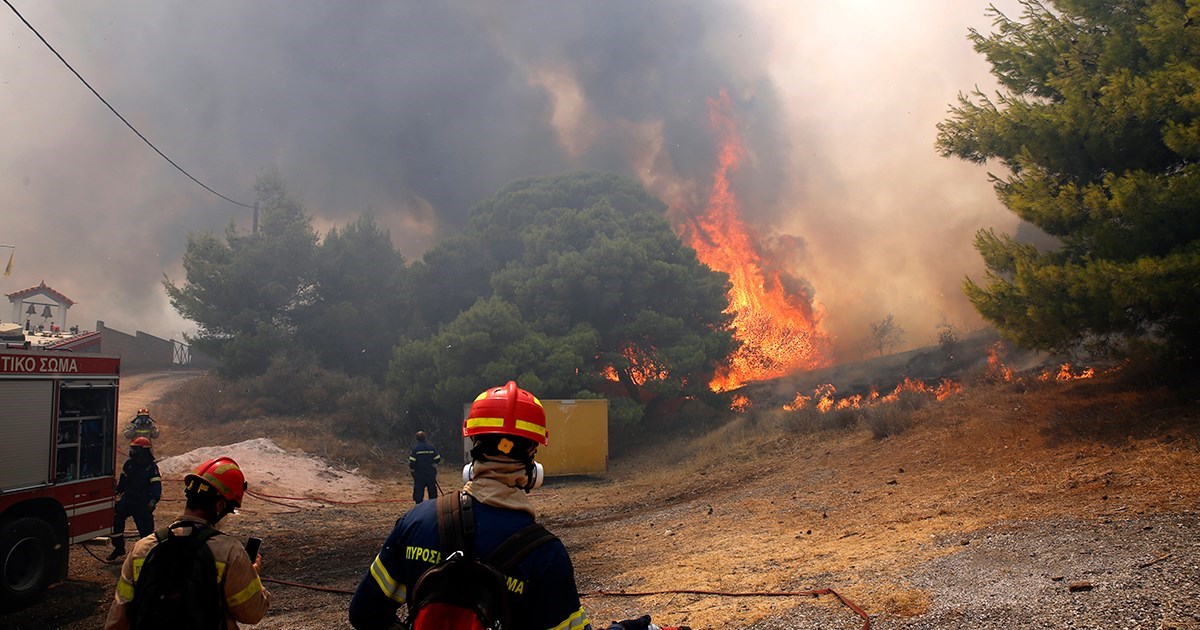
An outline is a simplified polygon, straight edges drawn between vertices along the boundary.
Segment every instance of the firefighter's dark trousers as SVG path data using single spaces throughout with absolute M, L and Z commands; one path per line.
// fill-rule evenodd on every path
M 154 523 L 153 512 L 149 506 L 149 499 L 139 499 L 135 500 L 123 497 L 117 502 L 114 511 L 114 520 L 112 540 L 114 549 L 124 552 L 125 546 L 124 528 L 128 518 L 132 517 L 137 528 L 139 538 L 144 537 L 154 532 Z
M 436 476 L 422 476 L 413 476 L 413 498 L 415 505 L 422 502 L 426 493 L 429 499 L 437 499 L 437 489 Z

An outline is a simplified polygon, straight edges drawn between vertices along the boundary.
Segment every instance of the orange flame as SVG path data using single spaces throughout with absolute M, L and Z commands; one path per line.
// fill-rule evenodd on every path
M 963 391 L 963 384 L 949 379 L 943 379 L 935 386 L 930 386 L 922 381 L 906 377 L 903 381 L 894 388 L 891 393 L 882 396 L 873 388 L 867 396 L 857 394 L 841 398 L 836 397 L 836 388 L 831 384 L 823 384 L 816 387 L 811 396 L 799 392 L 792 402 L 784 405 L 783 409 L 789 411 L 797 411 L 805 408 L 815 400 L 814 407 L 823 414 L 833 410 L 860 409 L 877 404 L 884 404 L 896 402 L 904 392 L 911 392 L 929 395 L 941 401 L 956 393 Z
M 632 345 L 627 345 L 621 349 L 621 353 L 630 363 L 630 377 L 636 385 L 640 386 L 649 381 L 666 379 L 669 375 L 667 369 L 657 364 L 651 353 Z M 603 372 L 604 377 L 608 380 L 616 382 L 620 380 L 617 370 L 612 366 L 606 366 Z
M 768 379 L 804 370 L 810 370 L 828 365 L 829 341 L 820 324 L 821 310 L 806 290 L 789 288 L 783 272 L 773 269 L 762 253 L 760 245 L 742 218 L 739 201 L 732 188 L 730 178 L 745 153 L 728 94 L 723 90 L 719 97 L 708 101 L 711 122 L 720 139 L 718 159 L 707 207 L 701 215 L 685 219 L 680 227 L 682 237 L 696 250 L 699 261 L 730 276 L 731 287 L 728 295 L 735 337 L 743 344 L 730 358 L 729 366 L 716 374 L 709 386 L 715 391 L 728 391 L 750 381 Z
M 991 382 L 1012 382 L 1014 377 L 1012 369 L 1004 365 L 1003 360 L 1005 353 L 1002 342 L 997 342 L 988 348 L 988 356 L 987 365 L 984 375 L 985 380 Z
M 1063 363 L 1055 374 L 1049 370 L 1045 370 L 1039 375 L 1038 380 L 1043 381 L 1053 380 L 1060 381 L 1086 379 L 1092 378 L 1096 375 L 1094 368 L 1088 367 L 1077 373 L 1072 372 L 1071 363 Z

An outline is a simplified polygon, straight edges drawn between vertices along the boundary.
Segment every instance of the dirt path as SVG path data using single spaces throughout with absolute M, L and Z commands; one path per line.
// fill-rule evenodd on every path
M 120 422 L 126 422 L 134 417 L 138 409 L 144 407 L 149 408 L 154 417 L 154 404 L 183 383 L 204 373 L 192 370 L 181 370 L 144 373 L 122 376 L 120 384 L 119 411 Z M 165 418 L 161 419 L 156 418 L 156 421 L 169 424 L 170 420 Z

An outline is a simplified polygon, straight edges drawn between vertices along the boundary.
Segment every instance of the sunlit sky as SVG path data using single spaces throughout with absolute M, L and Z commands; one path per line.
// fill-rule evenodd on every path
M 933 149 L 936 127 L 959 91 L 992 86 L 986 62 L 969 47 L 967 28 L 991 29 L 987 1 L 811 1 L 604 3 L 444 3 L 426 7 L 273 0 L 269 2 L 11 2 L 134 125 L 185 169 L 229 198 L 250 202 L 254 177 L 275 168 L 324 232 L 370 208 L 409 261 L 460 224 L 469 205 L 515 179 L 589 169 L 617 171 L 641 179 L 656 193 L 696 205 L 715 156 L 703 102 L 724 87 L 735 97 L 750 151 L 741 191 L 749 221 L 764 231 L 799 236 L 805 244 L 794 272 L 810 282 L 825 313 L 825 327 L 845 348 L 888 312 L 907 330 L 906 346 L 929 343 L 942 317 L 969 329 L 982 324 L 960 292 L 964 276 L 979 277 L 983 267 L 970 243 L 980 227 L 1012 231 L 1016 219 L 995 201 L 984 167 L 939 157 Z M 0 290 L 9 293 L 45 282 L 77 302 L 68 320 L 89 330 L 98 319 L 115 328 L 177 338 L 194 327 L 171 310 L 161 286 L 163 275 L 182 282 L 181 259 L 189 232 L 248 224 L 248 212 L 202 190 L 155 154 L 106 109 L 8 9 L 0 6 L 0 243 L 17 245 L 12 276 L 0 278 Z

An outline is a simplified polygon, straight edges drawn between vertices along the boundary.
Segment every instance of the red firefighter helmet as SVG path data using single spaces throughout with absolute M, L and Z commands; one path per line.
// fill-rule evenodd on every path
M 202 463 L 195 468 L 193 472 L 185 476 L 185 487 L 189 493 L 194 492 L 205 493 L 210 488 L 218 493 L 228 501 L 237 506 L 241 505 L 247 485 L 243 472 L 234 460 L 226 456 L 221 456 Z
M 130 447 L 134 447 L 151 448 L 152 444 L 149 438 L 142 436 L 140 436 L 133 439 L 130 443 Z
M 531 393 L 518 387 L 516 381 L 509 381 L 505 386 L 491 388 L 483 392 L 475 399 L 463 424 L 463 437 L 470 437 L 487 434 L 497 434 L 521 437 L 534 441 L 544 446 L 548 445 L 548 435 L 544 410 L 540 401 Z

